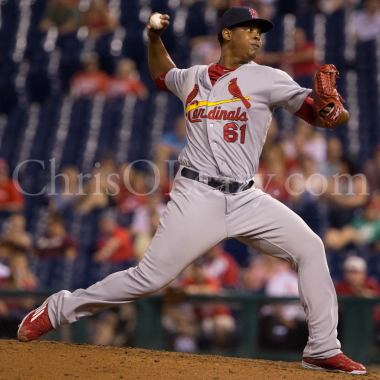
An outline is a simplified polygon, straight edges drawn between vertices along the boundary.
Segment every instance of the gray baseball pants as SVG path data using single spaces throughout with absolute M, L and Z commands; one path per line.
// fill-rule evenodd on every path
M 303 355 L 319 359 L 329 358 L 340 353 L 340 344 L 337 338 L 337 325 L 338 319 L 336 294 L 330 275 L 321 239 L 309 228 L 301 218 L 283 204 L 258 189 L 253 188 L 236 194 L 225 194 L 206 185 L 177 175 L 171 194 L 171 199 L 166 208 L 157 231 L 143 260 L 136 267 L 112 274 L 86 289 L 79 289 L 73 292 L 63 291 L 53 294 L 48 303 L 48 313 L 54 328 L 77 321 L 80 317 L 92 315 L 118 304 L 135 301 L 157 291 L 172 281 L 192 262 L 220 241 L 229 238 L 236 238 L 256 250 L 269 255 L 288 261 L 298 273 L 300 298 L 306 314 L 309 328 L 309 339 Z

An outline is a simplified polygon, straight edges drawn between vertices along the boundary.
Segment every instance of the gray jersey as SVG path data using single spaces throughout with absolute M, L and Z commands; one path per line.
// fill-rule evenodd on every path
M 296 113 L 312 90 L 300 87 L 286 72 L 251 62 L 242 66 L 237 69 L 222 76 L 212 86 L 208 73 L 209 66 L 195 66 L 188 69 L 173 69 L 168 72 L 165 78 L 166 87 L 183 101 L 184 105 L 187 123 L 187 144 L 180 155 L 179 160 L 182 165 L 193 168 L 202 173 L 215 177 L 225 177 L 240 181 L 252 179 L 258 168 L 259 159 L 273 112 L 276 107 L 281 106 L 292 113 Z

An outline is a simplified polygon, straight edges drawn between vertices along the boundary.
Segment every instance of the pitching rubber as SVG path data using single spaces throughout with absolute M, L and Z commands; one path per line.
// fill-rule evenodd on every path
M 327 372 L 340 373 L 344 373 L 354 375 L 362 375 L 366 374 L 366 371 L 361 371 L 355 370 L 351 372 L 349 372 L 338 370 L 330 370 L 311 364 L 307 363 L 303 361 L 302 362 L 302 367 L 306 369 L 310 369 L 315 370 Z

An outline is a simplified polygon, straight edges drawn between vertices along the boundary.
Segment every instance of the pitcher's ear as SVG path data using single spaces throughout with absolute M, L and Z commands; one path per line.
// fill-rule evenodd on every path
M 222 31 L 222 35 L 223 39 L 228 41 L 231 40 L 231 35 L 232 31 L 230 29 L 224 28 Z

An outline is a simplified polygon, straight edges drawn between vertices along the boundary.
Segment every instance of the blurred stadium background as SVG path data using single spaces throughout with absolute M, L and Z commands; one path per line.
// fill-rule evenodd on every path
M 172 22 L 162 39 L 178 68 L 218 61 L 219 49 L 216 36 L 221 15 L 232 5 L 251 6 L 275 24 L 274 30 L 264 36 L 264 49 L 256 61 L 286 70 L 301 86 L 310 87 L 317 66 L 325 62 L 335 64 L 340 72 L 339 90 L 351 115 L 348 125 L 329 131 L 314 129 L 282 110 L 277 110 L 263 152 L 256 184 L 298 213 L 325 242 L 329 267 L 339 295 L 376 300 L 380 295 L 380 93 L 380 0 L 374 0 L 63 0 L 0 0 L 0 226 L 0 338 L 15 338 L 18 323 L 37 301 L 34 297 L 18 298 L 21 293 L 86 287 L 113 272 L 135 265 L 142 257 L 153 235 L 168 198 L 171 167 L 164 161 L 175 160 L 186 142 L 182 104 L 172 95 L 156 89 L 148 72 L 145 27 L 151 12 L 169 13 Z M 276 305 L 264 301 L 266 297 L 298 297 L 296 275 L 286 263 L 260 256 L 233 239 L 211 249 L 158 297 L 159 307 L 147 303 L 136 312 L 135 305 L 126 305 L 91 318 L 82 327 L 80 341 L 109 345 L 141 345 L 187 352 L 213 352 L 245 355 L 237 348 L 251 346 L 249 338 L 256 339 L 256 356 L 261 352 L 301 351 L 307 337 L 305 318 L 298 302 Z M 361 304 L 358 314 L 350 313 L 350 324 L 361 320 L 359 314 L 366 308 L 370 329 L 367 335 L 365 361 L 370 361 L 368 350 L 378 353 L 380 316 L 374 302 Z M 155 163 L 164 179 L 150 196 L 135 195 L 131 188 L 142 195 L 152 189 L 152 167 L 148 161 Z M 150 338 L 139 324 L 142 319 L 146 326 L 156 326 L 163 334 Z M 300 172 L 289 184 L 302 195 L 290 196 L 285 190 L 287 177 Z M 68 340 L 74 339 L 71 331 L 62 329 L 62 334 L 50 338 Z M 355 176 L 351 190 L 344 175 L 336 181 L 334 174 Z M 214 301 L 188 300 L 187 295 L 212 297 Z M 114 173 L 119 173 L 112 180 L 121 187 L 118 193 L 106 178 Z M 248 300 L 255 298 L 261 300 L 245 315 Z M 322 192 L 319 173 L 328 179 L 328 186 Z M 247 323 L 260 327 L 246 336 Z M 320 195 L 316 196 L 307 191 L 307 183 Z M 134 163 L 123 182 L 128 163 Z M 79 172 L 84 178 L 82 190 L 78 179 Z M 16 173 L 17 181 L 9 179 Z

